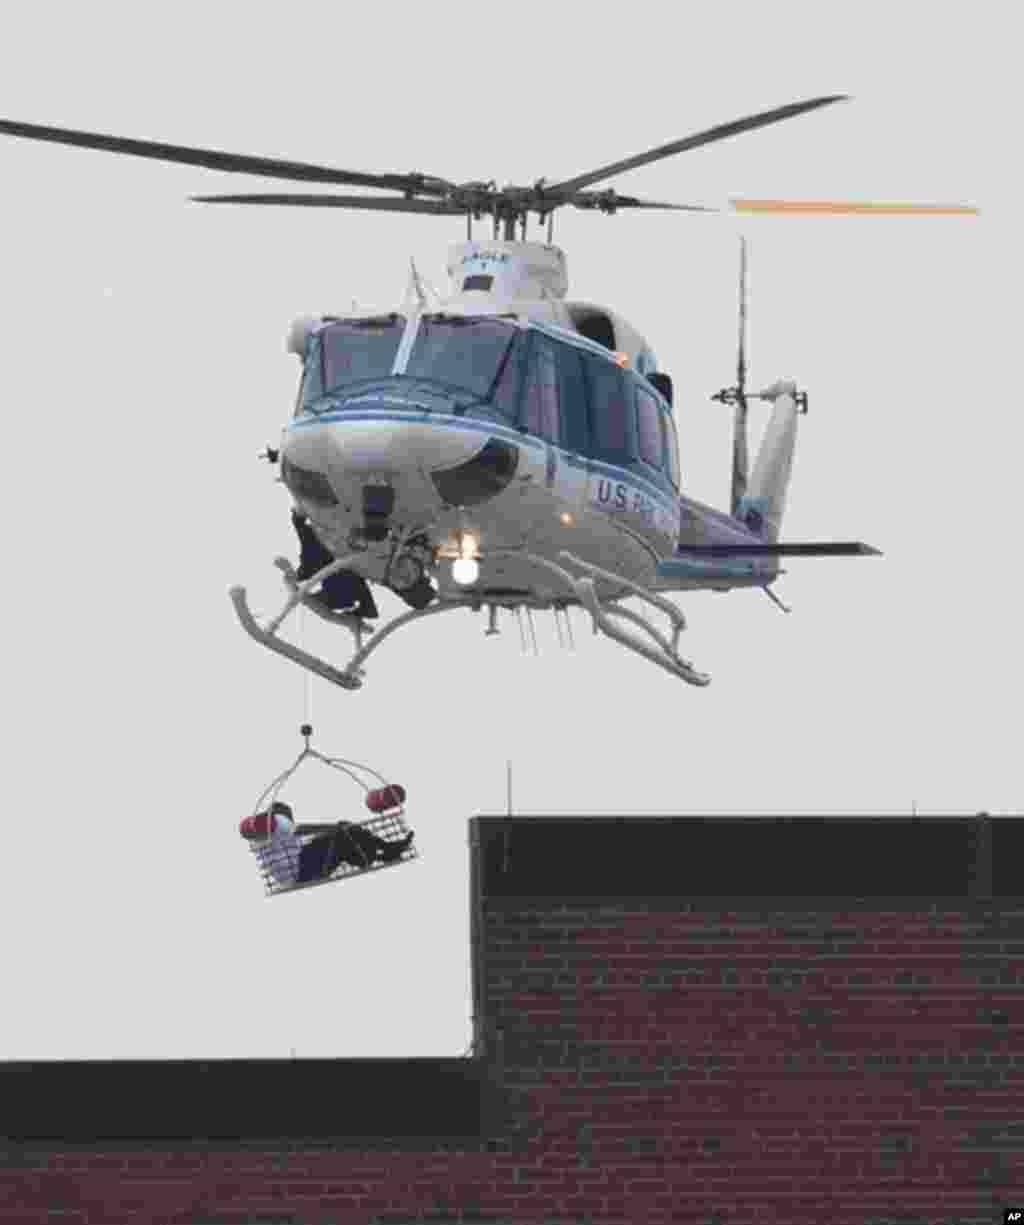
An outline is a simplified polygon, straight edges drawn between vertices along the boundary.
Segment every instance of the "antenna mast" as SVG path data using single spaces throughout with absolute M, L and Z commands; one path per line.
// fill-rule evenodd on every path
M 734 413 L 734 437 L 731 500 L 731 514 L 737 515 L 740 501 L 746 493 L 749 467 L 747 441 L 747 400 L 745 392 L 746 370 L 747 284 L 747 249 L 745 237 L 741 237 L 741 249 L 739 299 L 739 321 L 736 399 Z

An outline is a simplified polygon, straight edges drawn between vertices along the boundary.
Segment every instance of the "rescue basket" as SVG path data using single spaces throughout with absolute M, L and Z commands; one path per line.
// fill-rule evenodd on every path
M 274 779 L 259 796 L 253 814 L 240 821 L 239 831 L 249 843 L 268 897 L 369 874 L 419 857 L 404 817 L 405 790 L 398 784 L 388 782 L 372 768 L 344 759 L 326 756 L 309 746 L 313 728 L 305 723 L 300 730 L 306 745 L 293 764 Z M 366 820 L 319 823 L 315 832 L 299 832 L 305 823 L 293 817 L 289 806 L 280 798 L 290 780 L 305 760 L 313 759 L 347 776 L 363 790 L 365 807 L 373 814 Z

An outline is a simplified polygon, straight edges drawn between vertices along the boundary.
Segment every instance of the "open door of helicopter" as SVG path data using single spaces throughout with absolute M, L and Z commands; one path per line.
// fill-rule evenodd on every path
M 295 761 L 263 790 L 251 815 L 240 820 L 239 833 L 248 843 L 256 861 L 267 897 L 323 884 L 334 883 L 418 858 L 404 815 L 405 790 L 398 784 L 388 783 L 373 769 L 344 759 L 325 756 L 309 746 L 313 728 L 305 723 L 300 730 L 306 745 Z M 363 790 L 365 807 L 374 815 L 364 820 L 309 824 L 296 823 L 291 806 L 282 799 L 297 770 L 307 760 L 317 761 L 348 777 Z M 371 787 L 368 776 L 380 784 Z

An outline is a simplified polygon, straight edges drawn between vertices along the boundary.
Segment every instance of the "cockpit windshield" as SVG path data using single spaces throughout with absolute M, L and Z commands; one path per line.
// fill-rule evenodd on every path
M 408 377 L 427 380 L 456 392 L 467 392 L 473 400 L 482 401 L 489 398 L 502 369 L 517 329 L 507 321 L 489 317 L 436 316 L 422 318 L 405 372 Z
M 393 314 L 369 319 L 344 320 L 332 323 L 322 330 L 319 335 L 322 366 L 323 391 L 328 394 L 343 390 L 348 385 L 388 376 L 391 372 L 406 321 L 401 315 Z M 316 360 L 316 354 L 310 353 L 311 362 Z
M 433 315 L 420 318 L 410 354 L 394 380 L 440 397 L 450 411 L 463 411 L 470 405 L 481 405 L 493 400 L 497 411 L 503 415 L 510 388 L 505 386 L 517 376 L 509 357 L 519 330 L 510 322 L 489 316 L 477 317 Z M 352 391 L 383 379 L 391 379 L 407 319 L 395 314 L 371 319 L 338 320 L 327 324 L 311 342 L 307 355 L 301 401 L 306 409 L 322 396 Z

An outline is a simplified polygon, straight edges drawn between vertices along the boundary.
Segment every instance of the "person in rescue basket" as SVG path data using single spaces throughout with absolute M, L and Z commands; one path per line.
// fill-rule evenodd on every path
M 357 824 L 345 821 L 296 825 L 290 804 L 275 801 L 267 811 L 244 818 L 240 824 L 240 835 L 256 843 L 256 855 L 278 885 L 286 886 L 303 884 L 330 876 L 342 862 L 358 867 L 368 867 L 377 862 L 390 863 L 400 858 L 412 842 L 413 832 L 398 840 L 388 841 Z M 404 791 L 398 784 L 391 784 L 395 807 L 405 799 Z M 310 834 L 317 835 L 304 844 L 301 836 Z

